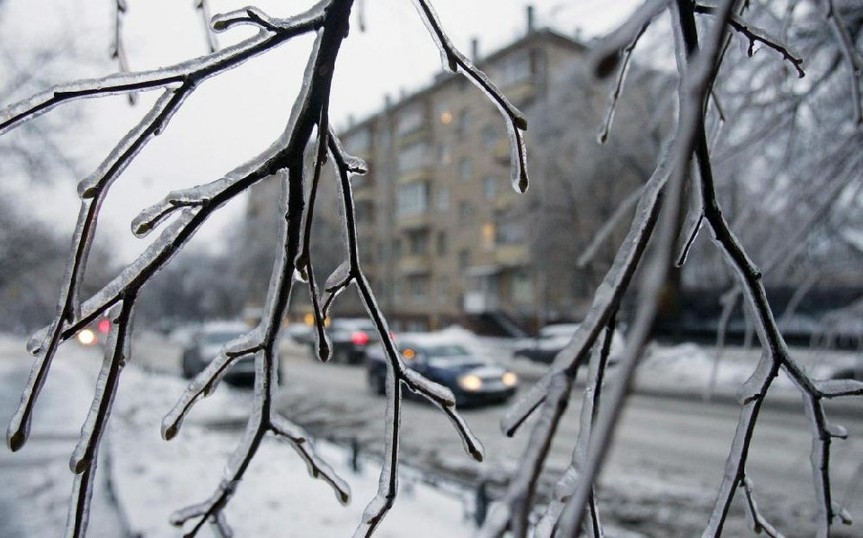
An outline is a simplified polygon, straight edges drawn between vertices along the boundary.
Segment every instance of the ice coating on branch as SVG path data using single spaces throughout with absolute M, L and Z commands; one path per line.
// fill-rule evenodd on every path
M 351 273 L 351 265 L 349 260 L 345 260 L 339 265 L 327 279 L 324 286 L 325 291 L 332 293 L 340 286 L 343 286 L 347 281 Z
M 163 418 L 161 431 L 163 439 L 168 440 L 173 439 L 179 431 L 183 421 L 194 405 L 202 398 L 210 396 L 235 362 L 256 352 L 260 347 L 261 335 L 260 330 L 257 328 L 224 345 L 215 358 L 210 361 L 204 369 L 190 381 L 188 386 L 172 409 Z
M 408 383 L 408 387 L 415 393 L 424 395 L 429 398 L 444 406 L 455 406 L 455 398 L 451 390 L 439 384 L 429 380 L 415 371 L 410 369 L 406 369 L 403 374 Z
M 626 21 L 610 34 L 603 38 L 592 47 L 588 60 L 596 76 L 603 78 L 610 75 L 615 70 L 621 58 L 621 51 L 633 42 L 647 24 L 667 8 L 667 0 L 646 0 L 643 4 L 633 12 Z
M 46 340 L 51 329 L 50 325 L 49 327 L 44 327 L 33 334 L 26 344 L 26 349 L 28 353 L 34 356 L 41 354 L 47 344 Z
M 828 398 L 852 395 L 859 395 L 863 394 L 863 381 L 848 379 L 838 379 L 832 380 L 815 381 L 814 383 L 818 393 Z
M 317 456 L 311 441 L 307 439 L 307 434 L 302 429 L 280 416 L 273 416 L 272 421 L 273 431 L 287 440 L 302 459 L 306 463 L 310 476 L 324 480 L 331 486 L 340 504 L 345 505 L 350 501 L 351 493 L 350 486 L 333 470 L 331 466 Z
M 173 116 L 174 112 L 181 106 L 189 92 L 166 90 L 158 99 L 141 121 L 120 140 L 103 161 L 89 176 L 81 181 L 78 186 L 78 194 L 82 199 L 91 198 L 97 195 L 100 190 L 107 189 L 113 180 L 117 178 L 145 145 L 144 139 L 149 136 L 158 135 L 164 128 Z
M 443 34 L 438 17 L 432 5 L 428 2 L 424 0 L 412 0 L 412 3 L 420 15 L 422 21 L 436 45 L 439 51 L 441 58 L 441 63 L 444 68 L 455 73 L 458 69 L 458 65 L 455 57 L 451 52 L 446 42 L 446 38 Z
M 427 0 L 412 0 L 422 20 L 441 53 L 444 65 L 454 72 L 459 71 L 486 94 L 489 100 L 495 104 L 507 121 L 507 131 L 511 149 L 511 182 L 517 192 L 523 193 L 527 190 L 529 183 L 527 168 L 526 146 L 524 142 L 523 133 L 527 128 L 527 119 L 498 89 L 490 80 L 485 73 L 475 67 L 471 61 L 455 47 L 443 30 L 435 11 Z
M 147 235 L 175 212 L 184 208 L 207 206 L 214 197 L 224 192 L 237 181 L 229 178 L 222 178 L 208 184 L 186 189 L 171 192 L 161 201 L 143 210 L 132 222 L 132 232 L 141 239 Z

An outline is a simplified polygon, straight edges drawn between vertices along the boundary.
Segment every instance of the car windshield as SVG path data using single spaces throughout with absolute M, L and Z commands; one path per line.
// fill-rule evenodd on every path
M 201 340 L 203 344 L 207 346 L 224 344 L 242 335 L 243 331 L 218 331 L 216 332 L 208 332 L 203 334 Z
M 333 329 L 352 330 L 362 330 L 371 332 L 375 331 L 375 325 L 369 320 L 334 320 L 331 326 Z
M 438 358 L 462 356 L 469 355 L 466 349 L 460 345 L 452 344 L 439 344 L 441 345 L 425 346 L 423 347 L 423 351 L 431 358 Z
M 551 337 L 572 336 L 578 327 L 579 326 L 574 324 L 572 325 L 565 325 L 549 326 L 544 328 L 540 330 L 540 335 L 544 337 Z

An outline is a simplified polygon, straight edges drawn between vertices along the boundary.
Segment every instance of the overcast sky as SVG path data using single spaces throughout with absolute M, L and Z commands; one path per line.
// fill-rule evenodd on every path
M 147 244 L 130 236 L 129 223 L 139 210 L 162 198 L 167 191 L 212 181 L 267 146 L 282 131 L 309 52 L 310 39 L 300 39 L 206 83 L 187 102 L 162 136 L 152 142 L 114 187 L 104 207 L 101 226 L 124 260 L 132 257 Z M 351 34 L 341 49 L 330 107 L 336 125 L 346 125 L 348 117 L 361 118 L 379 110 L 387 93 L 393 96 L 423 88 L 441 68 L 440 56 L 410 0 L 364 0 L 366 31 L 361 32 L 355 15 Z M 632 0 L 609 2 L 601 0 L 566 1 L 438 0 L 433 3 L 455 45 L 468 53 L 472 37 L 479 40 L 481 56 L 492 52 L 526 32 L 526 5 L 535 5 L 535 24 L 587 39 L 608 30 L 637 4 Z M 113 2 L 107 0 L 82 2 L 15 0 L 0 0 L 0 38 L 5 48 L 24 58 L 31 49 L 53 43 L 60 49 L 72 40 L 87 62 L 67 68 L 55 77 L 104 76 L 117 68 L 106 56 L 112 40 Z M 132 70 L 143 70 L 171 64 L 205 53 L 202 23 L 189 0 L 128 0 L 123 36 Z M 85 172 L 97 164 L 121 135 L 135 124 L 156 96 L 152 93 L 141 95 L 138 104 L 131 108 L 123 97 L 94 100 L 73 107 L 82 112 L 83 124 L 70 132 L 62 142 L 80 158 Z M 77 212 L 73 178 L 65 178 L 57 188 L 36 190 L 27 203 L 42 203 L 37 213 L 53 217 L 63 229 L 70 230 Z M 241 199 L 201 231 L 198 241 L 216 244 L 219 236 L 244 209 Z M 312 2 L 251 1 L 272 16 L 289 16 Z M 217 35 L 222 47 L 250 35 L 250 30 L 240 29 Z M 244 6 L 250 2 L 211 1 L 213 14 Z

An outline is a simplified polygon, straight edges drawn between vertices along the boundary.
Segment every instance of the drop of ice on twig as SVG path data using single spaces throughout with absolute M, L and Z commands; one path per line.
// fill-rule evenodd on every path
M 294 269 L 293 277 L 294 281 L 299 282 L 306 284 L 308 283 L 308 275 L 307 271 L 305 267 L 299 268 L 300 267 Z

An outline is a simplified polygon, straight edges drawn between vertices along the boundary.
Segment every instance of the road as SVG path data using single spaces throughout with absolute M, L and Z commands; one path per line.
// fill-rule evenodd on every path
M 738 421 L 739 409 L 733 405 L 635 395 L 630 397 L 602 478 L 605 492 L 615 498 L 624 518 L 640 527 L 654 522 L 659 509 L 679 504 L 683 513 L 673 519 L 692 518 L 692 526 L 652 529 L 651 534 L 681 533 L 688 536 L 700 532 L 721 477 L 725 460 Z M 366 449 L 379 453 L 383 428 L 384 400 L 368 390 L 362 367 L 321 364 L 312 361 L 305 350 L 296 350 L 285 357 L 285 383 L 281 408 L 284 413 L 319 434 L 345 442 L 355 436 Z M 524 448 L 531 425 L 527 424 L 521 434 L 511 439 L 500 434 L 499 425 L 505 406 L 463 410 L 463 417 L 486 446 L 487 461 L 476 465 L 463 452 L 461 442 L 445 416 L 421 401 L 408 401 L 403 410 L 401 455 L 409 464 L 463 478 L 495 476 L 502 469 L 514 469 Z M 812 473 L 808 458 L 812 443 L 806 415 L 777 408 L 768 401 L 760 419 L 749 458 L 748 471 L 756 485 L 760 505 L 769 514 L 788 520 L 790 511 L 805 518 L 811 515 Z M 832 474 L 840 502 L 858 465 L 863 461 L 863 417 L 841 417 L 852 438 L 833 444 Z M 549 457 L 550 479 L 568 466 L 578 429 L 580 399 L 575 397 L 557 435 Z M 862 509 L 859 493 L 848 508 Z M 625 501 L 640 500 L 638 509 Z M 802 527 L 802 535 L 812 535 Z

